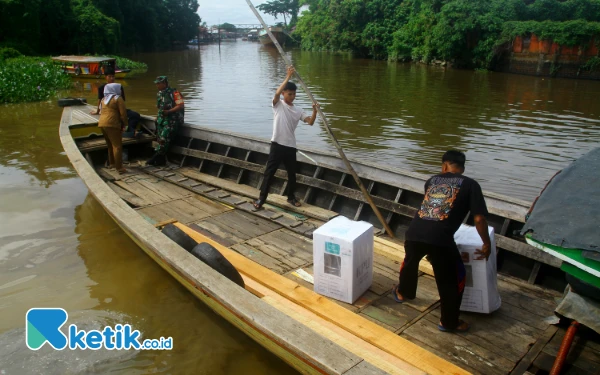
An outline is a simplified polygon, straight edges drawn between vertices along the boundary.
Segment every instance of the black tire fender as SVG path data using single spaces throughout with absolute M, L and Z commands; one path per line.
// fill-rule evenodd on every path
M 246 287 L 242 277 L 233 265 L 216 249 L 208 243 L 200 243 L 192 249 L 191 254 L 227 278 L 243 288 Z
M 190 253 L 197 244 L 197 242 L 179 228 L 172 224 L 168 224 L 162 229 L 162 233 Z

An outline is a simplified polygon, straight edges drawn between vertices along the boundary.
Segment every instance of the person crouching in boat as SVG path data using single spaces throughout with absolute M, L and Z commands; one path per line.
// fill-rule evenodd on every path
M 416 297 L 419 263 L 426 254 L 433 268 L 441 305 L 441 320 L 437 329 L 446 332 L 453 331 L 464 332 L 470 328 L 469 324 L 459 319 L 460 308 L 466 280 L 466 270 L 453 236 L 469 213 L 473 214 L 475 226 L 483 242 L 482 248 L 474 253 L 479 254 L 478 260 L 488 259 L 491 252 L 491 244 L 488 231 L 488 225 L 485 217 L 488 213 L 481 187 L 476 181 L 463 175 L 466 158 L 463 152 L 449 150 L 442 156 L 442 173 L 431 177 L 425 184 L 425 195 L 419 210 L 412 221 L 405 235 L 405 258 L 400 269 L 399 283 L 393 290 L 393 298 L 400 303 Z
M 108 159 L 109 167 L 114 167 L 120 173 L 125 173 L 126 171 L 122 164 L 122 132 L 127 126 L 127 113 L 125 103 L 121 95 L 121 85 L 116 83 L 110 83 L 105 85 L 104 90 L 104 97 L 101 103 L 101 112 L 98 126 L 100 127 L 105 138 L 108 149 Z
M 156 122 L 157 128 L 157 145 L 154 156 L 148 160 L 146 164 L 158 166 L 166 164 L 166 155 L 172 140 L 175 136 L 177 129 L 184 124 L 184 102 L 183 97 L 177 89 L 169 87 L 167 76 L 158 76 L 154 82 L 158 88 L 157 101 L 158 114 Z
M 272 106 L 274 115 L 273 130 L 269 155 L 264 174 L 259 197 L 254 203 L 255 209 L 261 209 L 267 198 L 270 186 L 279 164 L 283 162 L 288 175 L 287 193 L 288 197 L 287 202 L 294 206 L 298 207 L 302 204 L 295 198 L 296 180 L 296 146 L 295 131 L 300 120 L 312 126 L 316 120 L 319 104 L 315 102 L 313 105 L 313 115 L 309 117 L 301 108 L 294 106 L 293 102 L 296 96 L 297 88 L 295 84 L 289 81 L 295 71 L 294 67 L 290 66 L 287 70 L 287 75 L 283 82 L 277 90 L 272 102 Z M 283 94 L 283 100 L 280 99 Z

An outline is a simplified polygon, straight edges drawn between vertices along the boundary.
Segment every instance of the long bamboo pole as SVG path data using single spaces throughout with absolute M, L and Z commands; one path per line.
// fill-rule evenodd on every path
M 352 176 L 362 192 L 365 198 L 390 237 L 395 237 L 391 229 L 372 199 L 369 193 L 352 166 L 331 130 L 327 118 L 319 106 L 318 108 L 318 112 L 323 122 L 325 130 L 338 151 L 347 169 Z M 288 58 L 280 45 L 250 0 L 246 0 L 249 6 L 268 34 L 284 60 L 287 66 L 291 66 L 292 64 Z M 317 103 L 311 91 L 301 78 L 300 74 L 296 71 L 297 79 L 300 84 L 312 102 Z

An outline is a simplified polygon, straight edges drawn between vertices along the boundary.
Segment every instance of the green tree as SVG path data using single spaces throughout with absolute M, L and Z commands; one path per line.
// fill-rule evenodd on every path
M 272 15 L 276 20 L 279 15 L 283 16 L 284 20 L 284 24 L 287 28 L 288 25 L 287 20 L 288 15 L 290 18 L 290 26 L 296 25 L 298 19 L 298 15 L 300 8 L 300 0 L 271 0 L 266 3 L 260 4 L 256 7 L 261 11 L 266 14 Z

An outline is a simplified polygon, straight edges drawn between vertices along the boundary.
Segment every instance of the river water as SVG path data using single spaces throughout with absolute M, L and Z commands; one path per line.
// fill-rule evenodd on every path
M 292 371 L 287 366 L 207 309 L 150 260 L 114 223 L 90 195 L 69 164 L 57 136 L 61 111 L 54 99 L 47 102 L 0 106 L 0 302 L 0 374 L 42 373 L 193 373 L 197 374 L 280 373 Z M 351 157 L 424 173 L 437 173 L 441 156 L 449 147 L 467 151 L 467 175 L 478 179 L 486 189 L 531 201 L 551 175 L 588 151 L 600 145 L 600 82 L 541 78 L 494 73 L 451 70 L 427 66 L 355 59 L 348 56 L 290 50 L 287 54 L 319 100 L 342 146 Z M 276 51 L 254 43 L 238 41 L 180 51 L 130 56 L 149 65 L 148 72 L 124 80 L 128 107 L 145 114 L 155 115 L 155 75 L 166 75 L 186 98 L 186 122 L 267 138 L 272 134 L 271 97 L 285 74 L 284 62 Z M 25 347 L 25 313 L 32 307 L 63 307 L 70 313 L 69 324 L 90 328 L 129 322 L 147 338 L 173 336 L 174 350 L 161 352 L 107 351 L 53 351 L 47 347 L 35 353 Z M 318 122 L 312 127 L 300 125 L 297 132 L 298 145 L 333 151 L 333 147 Z M 94 103 L 100 80 L 78 80 L 74 89 L 61 95 L 82 96 Z M 306 95 L 299 92 L 296 104 L 311 110 Z

